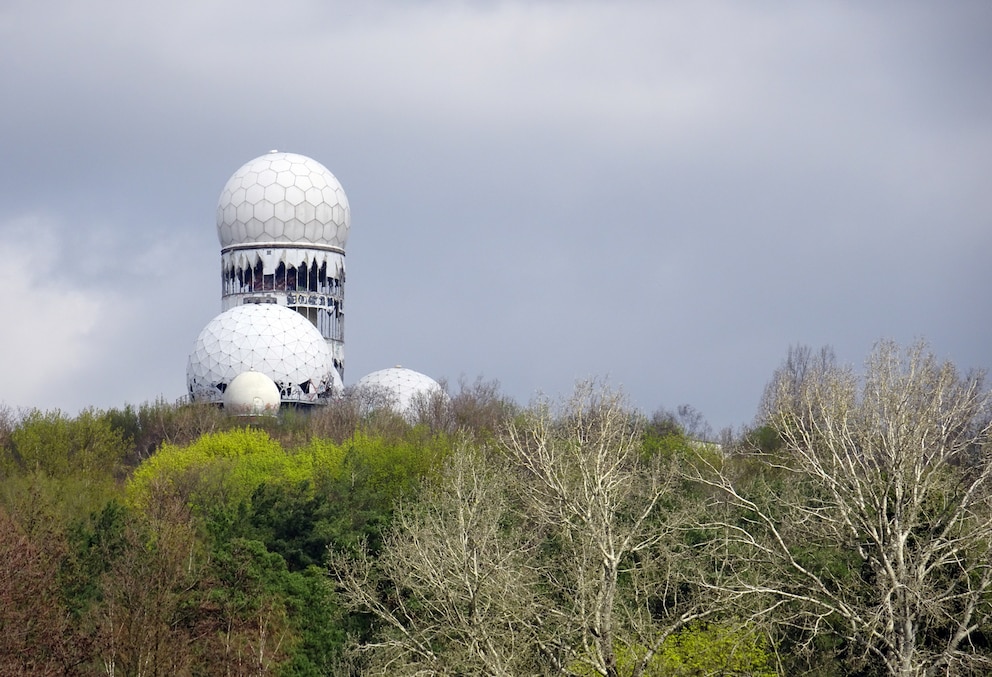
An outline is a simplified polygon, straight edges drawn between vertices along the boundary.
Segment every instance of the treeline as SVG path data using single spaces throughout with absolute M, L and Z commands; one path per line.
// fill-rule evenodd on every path
M 58 412 L 0 411 L 0 675 L 543 675 L 602 676 L 987 674 L 992 668 L 992 471 L 989 440 L 992 404 L 980 374 L 962 374 L 919 344 L 906 349 L 883 342 L 859 372 L 837 365 L 829 350 L 793 349 L 769 383 L 755 425 L 715 444 L 691 407 L 645 417 L 603 383 L 583 383 L 565 400 L 539 399 L 524 408 L 501 394 L 495 382 L 464 383 L 452 397 L 422 399 L 407 419 L 354 395 L 309 413 L 285 410 L 279 418 L 237 419 L 209 406 L 154 404 L 67 416 Z

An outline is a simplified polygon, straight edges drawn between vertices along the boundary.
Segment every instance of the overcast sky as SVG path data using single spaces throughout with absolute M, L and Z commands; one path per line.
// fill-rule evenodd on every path
M 215 205 L 230 174 L 270 148 L 306 154 L 326 165 L 343 184 L 352 206 L 352 227 L 347 252 L 346 384 L 375 369 L 401 364 L 440 379 L 498 379 L 504 392 L 524 404 L 537 392 L 567 393 L 578 378 L 605 376 L 645 412 L 691 403 L 717 428 L 751 422 L 763 387 L 792 344 L 831 345 L 842 362 L 860 365 L 878 339 L 928 340 L 936 353 L 966 369 L 992 367 L 992 198 L 992 2 L 535 2 L 179 0 L 155 3 L 130 0 L 5 0 L 0 3 L 0 401 L 13 408 L 107 408 L 184 395 L 186 358 L 200 329 L 220 311 L 220 260 Z

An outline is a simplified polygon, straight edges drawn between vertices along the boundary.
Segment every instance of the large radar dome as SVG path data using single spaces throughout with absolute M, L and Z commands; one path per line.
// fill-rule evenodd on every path
M 350 207 L 343 188 L 333 174 L 319 162 L 303 155 L 273 151 L 247 163 L 234 173 L 222 191 L 217 208 L 218 237 L 223 248 L 240 245 L 290 243 L 326 246 L 344 251 L 350 227 Z
M 334 368 L 327 344 L 317 328 L 299 313 L 277 304 L 245 304 L 227 310 L 210 321 L 197 338 L 187 364 L 187 385 L 191 398 L 198 401 L 221 402 L 225 392 L 235 378 L 244 372 L 253 371 L 262 373 L 274 382 L 278 388 L 283 402 L 315 403 L 321 398 L 342 390 L 340 378 Z
M 410 369 L 398 366 L 376 371 L 361 378 L 354 386 L 360 397 L 364 397 L 374 406 L 380 398 L 384 398 L 389 406 L 398 413 L 406 417 L 414 416 L 417 400 L 440 396 L 447 399 L 447 395 L 438 382 L 426 375 Z

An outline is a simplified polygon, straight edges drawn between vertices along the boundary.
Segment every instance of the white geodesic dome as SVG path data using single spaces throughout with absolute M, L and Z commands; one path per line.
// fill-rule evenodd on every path
M 321 245 L 344 250 L 350 227 L 350 207 L 343 188 L 333 174 L 320 163 L 306 156 L 290 153 L 272 151 L 245 164 L 233 174 L 222 191 L 217 208 L 217 230 L 222 248 L 239 245 L 288 243 Z
M 279 411 L 281 400 L 280 390 L 273 380 L 264 374 L 254 371 L 247 371 L 241 373 L 234 378 L 223 393 L 223 401 L 225 410 L 232 414 L 246 416 L 274 415 Z
M 412 407 L 417 399 L 440 395 L 447 398 L 446 394 L 437 381 L 422 373 L 399 366 L 374 371 L 361 378 L 355 385 L 355 389 L 360 397 L 365 396 L 373 405 L 384 399 L 398 413 L 407 416 L 413 413 Z
M 261 372 L 277 385 L 282 402 L 313 403 L 342 389 L 340 378 L 333 366 L 329 348 L 319 331 L 304 317 L 291 309 L 275 304 L 245 304 L 230 309 L 213 318 L 200 333 L 195 342 L 187 364 L 187 384 L 190 397 L 197 401 L 221 402 L 226 389 L 238 375 L 247 371 Z

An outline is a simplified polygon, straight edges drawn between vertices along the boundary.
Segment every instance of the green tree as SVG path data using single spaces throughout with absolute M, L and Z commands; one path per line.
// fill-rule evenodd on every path
M 110 420 L 93 409 L 86 409 L 73 418 L 57 410 L 46 412 L 32 410 L 23 416 L 16 427 L 10 434 L 12 452 L 5 460 L 5 471 L 9 473 L 41 471 L 53 477 L 83 476 L 96 479 L 112 478 L 128 450 L 128 446 L 121 432 L 114 428 Z

